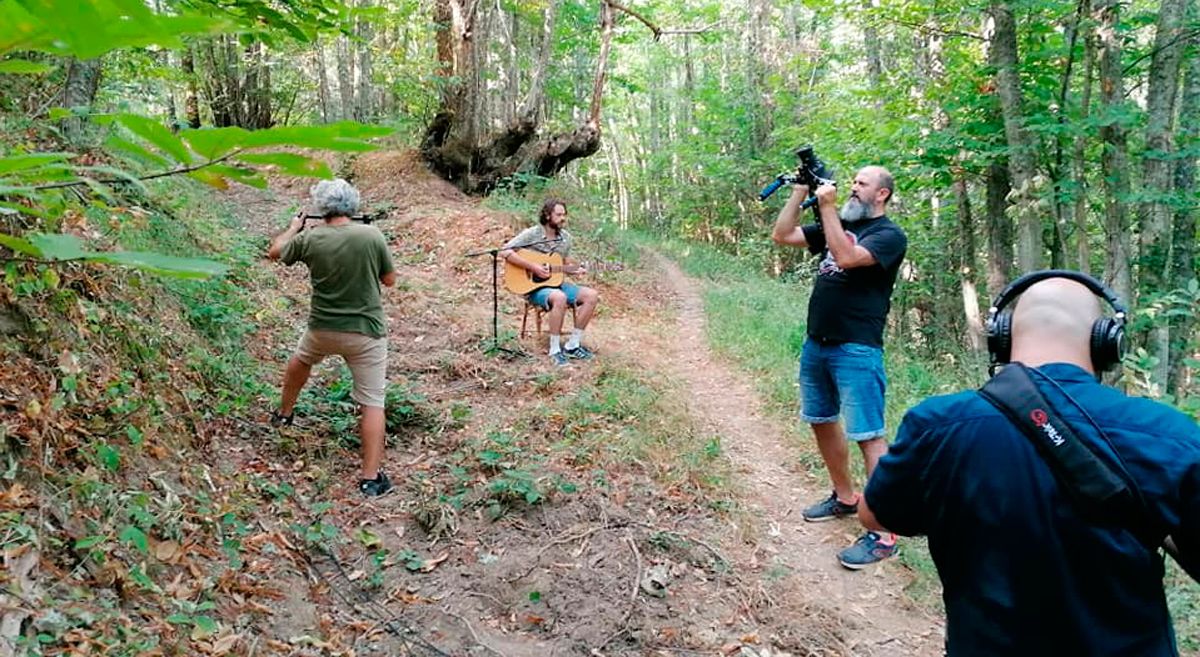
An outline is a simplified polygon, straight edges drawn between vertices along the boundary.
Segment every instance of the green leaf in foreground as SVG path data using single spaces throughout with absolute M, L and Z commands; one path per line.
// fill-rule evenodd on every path
M 28 241 L 38 248 L 44 257 L 54 260 L 73 260 L 86 258 L 87 253 L 83 248 L 81 240 L 76 236 L 64 234 L 56 234 L 36 233 L 29 236 Z
M 127 525 L 120 533 L 118 537 L 122 542 L 133 545 L 137 549 L 142 552 L 148 554 L 149 551 L 147 535 L 138 528 L 132 525 Z
M 238 156 L 237 159 L 248 164 L 274 165 L 282 173 L 290 175 L 314 177 L 325 179 L 332 178 L 333 174 L 327 165 L 319 160 L 292 153 L 249 153 Z
M 0 61 L 0 74 L 40 74 L 52 72 L 56 68 L 49 64 L 28 61 L 28 60 L 13 59 L 11 60 Z
M 0 175 L 26 170 L 35 169 L 52 164 L 65 162 L 75 155 L 71 153 L 53 152 L 22 155 L 16 155 L 0 158 Z
M 0 233 L 0 243 L 9 248 L 36 257 L 42 257 L 53 260 L 78 260 L 116 264 L 175 278 L 206 278 L 223 275 L 228 271 L 228 265 L 208 259 L 179 257 L 149 252 L 124 251 L 104 252 L 86 251 L 81 241 L 74 235 L 35 233 L 27 241 Z
M 199 258 L 184 258 L 148 252 L 119 251 L 119 252 L 98 253 L 88 256 L 88 260 L 118 264 L 174 278 L 206 278 L 223 275 L 229 270 L 227 265 L 211 260 Z
M 174 134 L 158 121 L 147 117 L 131 114 L 117 115 L 116 120 L 129 130 L 178 162 L 185 164 L 191 164 L 194 160 L 192 154 L 184 143 Z
M 28 241 L 8 234 L 0 233 L 0 246 L 3 246 L 15 252 L 37 258 L 42 256 L 42 252 L 38 248 Z

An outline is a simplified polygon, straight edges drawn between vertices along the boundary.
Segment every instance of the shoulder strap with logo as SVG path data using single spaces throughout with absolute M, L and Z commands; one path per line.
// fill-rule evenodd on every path
M 1152 517 L 1140 492 L 1132 481 L 1117 474 L 1084 443 L 1039 390 L 1026 367 L 1018 362 L 1006 366 L 980 389 L 980 394 L 1010 419 L 1035 446 L 1082 513 L 1091 520 L 1106 523 L 1116 522 L 1127 529 L 1144 544 L 1153 549 L 1162 533 L 1151 526 Z M 1165 536 L 1160 544 L 1194 580 L 1200 582 L 1200 555 L 1180 550 L 1171 536 Z M 1103 440 L 1111 445 L 1103 431 L 1085 412 L 1085 416 Z
M 980 389 L 979 393 L 1011 420 L 1034 445 L 1067 493 L 1085 515 L 1092 519 L 1108 522 L 1131 517 L 1136 495 L 1128 482 L 1112 470 L 1079 436 L 1037 387 L 1024 365 L 1014 362 L 1006 366 Z

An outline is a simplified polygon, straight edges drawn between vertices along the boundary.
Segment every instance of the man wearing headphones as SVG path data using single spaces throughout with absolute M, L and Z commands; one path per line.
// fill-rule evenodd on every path
M 1005 414 L 989 394 L 992 381 L 984 389 L 928 399 L 907 413 L 890 448 L 869 479 L 858 512 L 865 527 L 907 535 L 925 535 L 944 588 L 948 655 L 1177 655 L 1177 649 L 1163 590 L 1164 559 L 1156 549 L 1169 534 L 1183 554 L 1200 549 L 1200 430 L 1189 417 L 1161 403 L 1128 396 L 1098 381 L 1098 372 L 1118 364 L 1123 348 L 1124 310 L 1110 290 L 1089 277 L 1074 272 L 1052 271 L 1033 273 L 1013 283 L 996 299 L 989 324 L 989 347 L 994 365 L 1013 364 L 999 375 L 1027 374 L 1049 414 L 1072 429 L 1079 443 L 1138 494 L 1135 510 L 1123 519 L 1088 514 L 1047 448 L 1065 441 L 1039 406 L 1029 414 L 1032 429 L 1020 427 L 1021 414 Z M 1097 295 L 1105 296 L 1117 311 L 1116 317 L 1103 317 Z M 1045 433 L 1049 443 L 1034 443 L 1039 432 Z M 1003 309 L 1019 294 L 1014 311 Z

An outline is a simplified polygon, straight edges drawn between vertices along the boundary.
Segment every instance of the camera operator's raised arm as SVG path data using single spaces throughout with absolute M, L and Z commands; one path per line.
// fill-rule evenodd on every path
M 273 239 L 268 250 L 268 258 L 272 260 L 278 260 L 281 256 L 285 245 L 303 229 L 305 220 L 302 214 L 298 214 L 292 219 L 288 228 Z
M 772 239 L 776 244 L 803 247 L 809 246 L 802 229 L 797 224 L 800 212 L 800 206 L 808 197 L 808 187 L 804 185 L 795 185 L 792 189 L 792 193 L 785 205 L 781 210 L 773 230 Z
M 875 256 L 866 248 L 852 241 L 843 227 L 837 208 L 837 190 L 833 184 L 823 184 L 817 189 L 818 209 L 829 253 L 838 267 L 844 270 L 873 265 L 877 263 Z

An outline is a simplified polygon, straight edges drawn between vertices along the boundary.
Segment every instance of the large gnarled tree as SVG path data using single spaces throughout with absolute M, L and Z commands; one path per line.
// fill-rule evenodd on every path
M 664 34 L 694 33 L 702 30 L 663 30 L 635 11 L 611 0 L 600 0 L 600 47 L 595 66 L 589 110 L 579 126 L 570 131 L 546 135 L 540 134 L 545 78 L 552 47 L 557 1 L 550 0 L 545 10 L 540 51 L 529 89 L 520 107 L 506 127 L 498 132 L 487 131 L 484 119 L 482 56 L 476 49 L 481 8 L 480 0 L 437 0 L 435 7 L 439 74 L 447 83 L 442 93 L 440 109 L 426 129 L 421 148 L 423 156 L 435 171 L 469 193 L 487 193 L 502 180 L 519 172 L 529 172 L 552 177 L 573 161 L 597 153 L 601 142 L 601 109 L 616 12 L 623 12 L 642 22 L 653 32 L 655 40 Z

